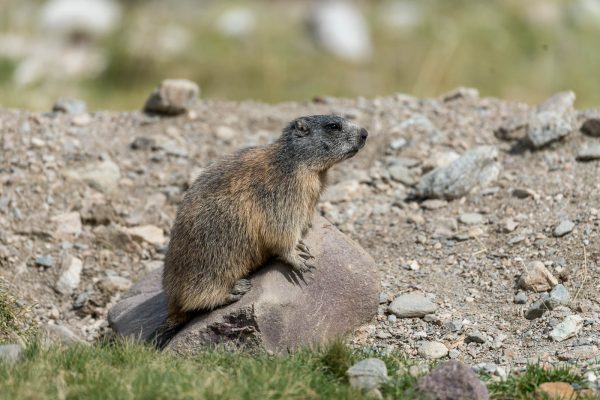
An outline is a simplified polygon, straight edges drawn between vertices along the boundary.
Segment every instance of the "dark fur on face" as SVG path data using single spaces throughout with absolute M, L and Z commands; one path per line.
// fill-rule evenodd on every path
M 333 115 L 315 115 L 298 118 L 287 125 L 278 141 L 281 145 L 278 160 L 281 164 L 293 167 L 304 166 L 314 170 L 323 171 L 328 169 L 335 164 L 355 155 L 365 144 L 368 132 L 364 129 L 341 117 Z

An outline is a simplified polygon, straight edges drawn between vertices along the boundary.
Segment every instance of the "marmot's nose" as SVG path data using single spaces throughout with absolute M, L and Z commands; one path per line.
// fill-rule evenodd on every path
M 360 131 L 360 136 L 363 141 L 367 139 L 368 135 L 368 131 L 364 128 L 361 128 Z

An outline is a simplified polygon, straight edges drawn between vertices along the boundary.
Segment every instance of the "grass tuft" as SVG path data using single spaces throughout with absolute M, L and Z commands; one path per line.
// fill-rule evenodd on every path
M 7 285 L 0 279 L 0 344 L 26 341 L 34 336 L 35 332 L 34 328 L 27 325 L 24 315 L 26 310 L 19 306 L 16 300 L 8 290 Z

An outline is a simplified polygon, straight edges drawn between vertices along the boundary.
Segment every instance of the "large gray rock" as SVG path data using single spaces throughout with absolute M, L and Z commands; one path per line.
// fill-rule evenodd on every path
M 260 346 L 273 351 L 278 351 L 314 343 L 321 343 L 352 330 L 371 319 L 376 314 L 381 290 L 379 277 L 373 260 L 363 249 L 340 232 L 323 218 L 317 217 L 305 240 L 314 257 L 315 270 L 303 276 L 293 272 L 289 266 L 277 261 L 270 262 L 251 277 L 252 289 L 238 302 L 208 313 L 200 314 L 177 334 L 166 348 L 180 354 L 195 354 L 203 345 L 217 343 L 232 343 L 236 345 Z M 125 336 L 137 336 L 145 340 L 158 328 L 167 315 L 166 299 L 161 287 L 162 268 L 153 271 L 132 288 L 109 312 L 109 323 L 116 332 Z
M 479 185 L 483 186 L 493 181 L 498 177 L 500 170 L 500 165 L 497 161 L 498 155 L 498 151 L 496 147 L 492 146 L 479 146 L 468 151 L 459 158 L 455 160 L 445 167 L 438 168 L 424 175 L 417 186 L 417 194 L 423 198 L 435 198 L 454 199 L 462 197 L 469 193 L 475 186 Z
M 530 116 L 528 125 L 527 136 L 533 147 L 538 148 L 567 135 L 576 129 L 576 114 L 574 108 L 575 94 L 570 91 L 558 93 L 552 96 L 537 106 Z
M 452 360 L 442 364 L 436 368 L 430 373 L 419 380 L 417 384 L 417 389 L 421 399 L 434 400 L 486 400 L 490 398 L 486 386 L 481 382 L 470 368 L 458 361 Z

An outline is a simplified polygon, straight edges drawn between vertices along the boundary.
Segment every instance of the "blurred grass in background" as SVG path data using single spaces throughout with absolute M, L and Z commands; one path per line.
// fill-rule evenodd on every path
M 311 5 L 309 1 L 276 0 L 248 1 L 120 1 L 122 13 L 117 27 L 108 34 L 90 41 L 71 41 L 68 45 L 60 44 L 52 55 L 52 38 L 38 26 L 40 10 L 45 2 L 41 0 L 2 0 L 0 7 L 0 106 L 49 110 L 56 97 L 77 97 L 86 100 L 92 109 L 140 109 L 150 90 L 163 78 L 186 78 L 196 81 L 201 87 L 202 97 L 238 100 L 255 99 L 270 102 L 310 99 L 318 95 L 351 97 L 383 95 L 402 92 L 422 97 L 435 96 L 458 86 L 477 87 L 484 96 L 537 102 L 559 90 L 572 89 L 577 93 L 579 107 L 600 105 L 600 53 L 597 42 L 600 37 L 600 0 L 546 1 L 496 0 L 477 1 L 459 0 L 380 0 L 351 2 L 361 10 L 368 24 L 373 48 L 372 57 L 365 62 L 355 63 L 340 59 L 317 46 L 308 33 L 306 18 Z M 229 37 L 219 30 L 215 21 L 233 7 L 241 7 L 252 15 L 254 27 L 241 36 Z M 53 62 L 53 57 L 61 61 L 73 58 L 96 63 L 87 73 L 68 73 L 68 68 Z M 47 52 L 36 68 L 22 64 L 36 52 Z

